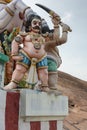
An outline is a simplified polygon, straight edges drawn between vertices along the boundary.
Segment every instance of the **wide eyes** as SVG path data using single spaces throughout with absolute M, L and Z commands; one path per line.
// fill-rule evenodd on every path
M 33 21 L 33 25 L 37 25 L 41 26 L 41 22 L 37 21 Z

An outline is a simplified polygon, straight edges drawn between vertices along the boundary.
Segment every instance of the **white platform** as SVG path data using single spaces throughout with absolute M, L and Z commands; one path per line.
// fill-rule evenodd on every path
M 26 121 L 41 121 L 56 120 L 63 120 L 68 114 L 68 100 L 67 96 L 55 96 L 54 94 L 48 95 L 47 93 L 43 92 L 36 91 L 28 89 L 21 91 L 20 96 L 20 116 Z
M 3 87 L 4 85 L 4 78 L 5 66 L 3 63 L 0 63 L 0 87 Z

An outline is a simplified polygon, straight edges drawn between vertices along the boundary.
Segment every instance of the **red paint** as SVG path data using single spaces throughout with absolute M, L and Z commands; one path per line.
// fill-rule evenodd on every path
M 49 130 L 57 130 L 57 121 L 49 121 L 49 128 L 50 126 Z
M 35 121 L 37 122 L 30 122 L 30 130 L 41 130 L 41 122 L 39 121 Z
M 5 130 L 18 130 L 18 126 L 19 114 L 19 103 L 20 93 L 8 92 L 7 91 L 6 102 L 5 117 Z

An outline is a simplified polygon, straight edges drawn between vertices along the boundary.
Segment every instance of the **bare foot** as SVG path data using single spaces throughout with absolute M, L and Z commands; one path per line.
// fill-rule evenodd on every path
M 56 96 L 62 95 L 62 92 L 61 92 L 57 90 L 54 92 L 55 97 Z
M 2 89 L 7 90 L 13 89 L 17 87 L 17 84 L 13 82 L 11 82 Z
M 50 89 L 51 92 L 56 96 L 62 95 L 62 92 L 57 89 Z
M 41 91 L 49 93 L 50 91 L 50 90 L 47 86 L 43 86 L 42 88 L 41 86 Z

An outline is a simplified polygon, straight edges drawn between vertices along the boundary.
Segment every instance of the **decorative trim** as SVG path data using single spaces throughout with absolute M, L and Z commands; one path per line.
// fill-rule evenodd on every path
M 13 82 L 17 84 L 19 84 L 19 81 L 15 80 L 11 80 L 11 82 Z
M 58 25 L 54 25 L 54 28 L 59 28 L 59 26 Z
M 68 31 L 63 31 L 63 33 L 66 32 L 64 33 L 68 33 Z
M 14 16 L 14 12 L 8 7 L 5 8 L 5 9 L 7 13 L 11 16 Z

